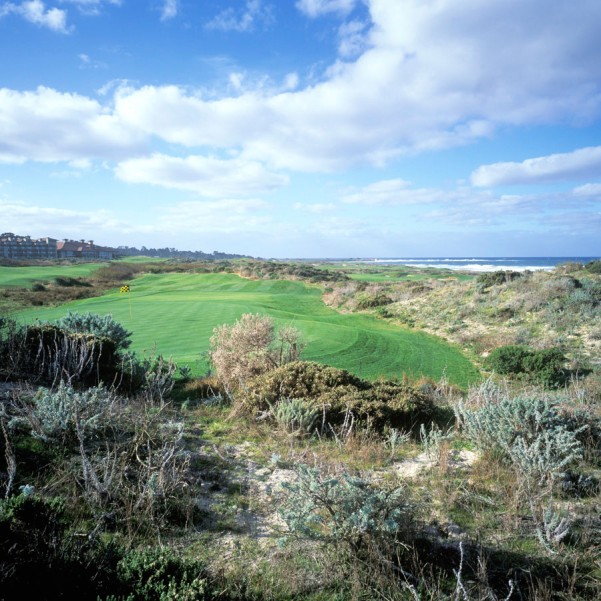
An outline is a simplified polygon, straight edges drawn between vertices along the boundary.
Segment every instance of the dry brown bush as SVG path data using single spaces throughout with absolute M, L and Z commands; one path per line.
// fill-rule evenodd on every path
M 231 397 L 250 379 L 290 362 L 298 360 L 303 347 L 298 330 L 290 325 L 276 330 L 274 320 L 268 316 L 257 314 L 245 314 L 231 326 L 226 324 L 216 327 L 211 338 L 209 355 L 217 375 L 227 394 Z

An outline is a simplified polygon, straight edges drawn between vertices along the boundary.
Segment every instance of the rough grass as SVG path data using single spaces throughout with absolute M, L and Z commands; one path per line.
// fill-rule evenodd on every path
M 0 287 L 23 287 L 30 288 L 35 282 L 52 282 L 56 277 L 71 278 L 88 277 L 101 267 L 106 263 L 82 263 L 80 264 L 67 265 L 35 266 L 0 266 Z
M 213 328 L 221 323 L 232 323 L 244 313 L 270 314 L 280 324 L 291 324 L 299 329 L 308 343 L 303 358 L 344 369 L 368 379 L 401 377 L 404 373 L 410 376 L 425 376 L 438 379 L 445 373 L 452 383 L 463 386 L 478 379 L 478 372 L 459 350 L 433 336 L 400 328 L 368 315 L 340 313 L 322 304 L 320 289 L 299 282 L 247 280 L 231 274 L 149 274 L 131 281 L 131 293 L 121 295 L 118 290 L 100 297 L 77 301 L 57 308 L 39 308 L 21 313 L 20 317 L 25 321 L 50 320 L 62 317 L 68 309 L 81 312 L 108 313 L 133 332 L 132 349 L 139 353 L 155 349 L 165 356 L 172 355 L 176 362 L 190 365 L 196 374 L 204 374 L 209 366 L 203 354 L 207 351 Z

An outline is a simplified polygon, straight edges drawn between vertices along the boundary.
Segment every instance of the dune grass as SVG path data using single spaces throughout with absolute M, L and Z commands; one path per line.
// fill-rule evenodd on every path
M 0 266 L 0 287 L 21 287 L 30 288 L 34 283 L 39 282 L 43 283 L 52 281 L 56 277 L 72 278 L 83 277 L 88 277 L 98 269 L 107 263 L 79 263 L 71 265 L 59 265 L 61 264 L 38 266 Z
M 188 364 L 198 376 L 207 372 L 208 366 L 206 356 L 213 327 L 223 323 L 232 323 L 245 312 L 269 314 L 280 324 L 291 324 L 299 329 L 307 343 L 303 358 L 346 369 L 370 380 L 380 377 L 427 376 L 437 379 L 445 373 L 451 382 L 463 386 L 478 379 L 478 372 L 460 351 L 435 337 L 394 326 L 368 315 L 356 314 L 341 314 L 322 304 L 320 288 L 297 282 L 274 280 L 247 280 L 231 274 L 148 274 L 131 281 L 131 293 L 121 293 L 117 290 L 104 296 L 77 301 L 55 308 L 38 308 L 20 313 L 20 318 L 28 322 L 55 319 L 64 315 L 67 309 L 111 315 L 133 333 L 132 349 L 139 353 L 155 351 L 171 357 L 180 364 Z

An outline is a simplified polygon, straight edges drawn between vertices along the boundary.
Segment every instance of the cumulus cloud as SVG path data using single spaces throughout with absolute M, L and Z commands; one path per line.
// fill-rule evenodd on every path
M 88 151 L 102 146 L 104 156 L 113 156 L 134 143 L 152 138 L 193 149 L 206 147 L 236 152 L 247 161 L 264 163 L 270 169 L 289 169 L 320 172 L 367 164 L 381 166 L 404 154 L 458 146 L 492 134 L 499 125 L 562 123 L 595 118 L 601 114 L 601 42 L 597 25 L 601 20 L 601 3 L 597 0 L 581 0 L 577 11 L 567 4 L 545 0 L 441 0 L 431 3 L 403 0 L 369 0 L 371 28 L 363 34 L 365 44 L 358 58 L 332 63 L 318 82 L 303 88 L 295 78 L 279 89 L 261 88 L 245 89 L 241 79 L 231 98 L 175 86 L 120 87 L 103 107 L 92 99 L 71 96 L 74 111 L 63 116 L 58 129 L 57 117 L 44 108 L 44 94 L 37 93 L 32 125 L 16 105 L 11 108 L 18 116 L 18 125 L 4 117 L 6 98 L 0 97 L 0 130 L 9 127 L 9 136 L 0 136 L 0 155 L 44 160 L 48 156 L 73 158 L 86 148 L 85 137 L 91 140 Z M 268 6 L 257 0 L 248 0 L 241 11 L 227 9 L 212 25 L 242 31 L 254 27 Z M 351 6 L 342 2 L 299 2 L 309 12 L 323 13 L 327 8 Z M 111 126 L 105 131 L 123 134 L 116 137 L 90 125 L 100 119 Z M 20 100 L 27 95 L 8 91 Z M 53 92 L 66 102 L 67 95 Z
M 66 11 L 56 8 L 52 8 L 46 9 L 45 3 L 40 0 L 28 0 L 17 4 L 10 2 L 5 2 L 0 5 L 0 18 L 12 14 L 22 17 L 27 21 L 39 27 L 44 27 L 56 32 L 66 34 L 70 31 L 67 25 L 67 15 Z
M 339 44 L 338 49 L 340 56 L 347 59 L 354 58 L 362 53 L 366 48 L 368 44 L 367 30 L 368 24 L 358 20 L 354 20 L 341 25 L 338 32 L 339 40 Z
M 237 10 L 231 7 L 225 9 L 219 13 L 212 19 L 205 24 L 205 28 L 223 31 L 248 32 L 252 31 L 259 25 L 267 26 L 273 22 L 272 6 L 264 4 L 262 0 L 247 0 L 243 9 Z
M 595 177 L 601 177 L 601 146 L 584 148 L 568 153 L 555 154 L 529 159 L 522 162 L 504 162 L 481 166 L 472 173 L 471 180 L 474 185 L 483 187 L 500 185 L 521 184 L 530 184 Z
M 388 0 L 372 0 L 370 5 L 372 25 L 368 35 L 369 48 L 354 61 L 333 64 L 320 83 L 290 92 L 251 91 L 231 98 L 209 99 L 173 86 L 140 88 L 117 98 L 117 111 L 136 125 L 171 142 L 191 145 L 239 146 L 249 157 L 270 162 L 273 166 L 315 171 L 336 169 L 359 163 L 381 165 L 404 153 L 457 146 L 491 134 L 498 124 L 550 123 L 597 116 L 601 110 L 601 62 L 592 58 L 601 55 L 601 39 L 594 24 L 601 20 L 601 2 L 585 0 L 577 12 L 560 3 L 532 0 L 528 3 L 494 0 L 484 3 L 473 0 L 442 0 L 435 5 Z
M 116 174 L 121 180 L 132 183 L 145 183 L 175 189 L 192 191 L 200 195 L 209 197 L 250 196 L 271 191 L 288 184 L 288 177 L 268 171 L 261 163 L 236 159 L 224 160 L 213 157 L 199 156 L 190 156 L 182 158 L 158 154 L 149 157 L 126 160 L 117 165 Z
M 60 93 L 50 88 L 38 87 L 35 91 L 19 92 L 0 87 L 0 156 L 7 162 L 21 162 L 26 159 L 47 162 L 97 158 L 118 158 L 144 148 L 144 135 L 124 124 L 96 101 L 80 95 Z
M 295 7 L 310 18 L 314 18 L 328 14 L 334 13 L 343 14 L 347 14 L 351 12 L 357 3 L 357 0 L 298 0 Z

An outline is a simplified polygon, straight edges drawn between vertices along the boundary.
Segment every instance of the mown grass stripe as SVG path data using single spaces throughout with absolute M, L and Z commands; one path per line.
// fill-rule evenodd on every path
M 208 350 L 210 337 L 215 326 L 225 323 L 231 324 L 244 313 L 260 313 L 272 315 L 280 325 L 293 325 L 301 331 L 308 344 L 303 357 L 352 371 L 363 377 L 374 379 L 380 377 L 401 377 L 403 373 L 429 376 L 437 379 L 445 372 L 451 381 L 462 386 L 478 379 L 478 372 L 458 349 L 437 338 L 419 332 L 403 329 L 364 314 L 340 314 L 322 303 L 319 288 L 297 282 L 247 280 L 231 274 L 149 274 L 130 281 L 131 293 L 121 296 L 117 290 L 98 298 L 85 299 L 57 308 L 38 308 L 21 313 L 21 318 L 28 321 L 55 319 L 64 315 L 68 309 L 84 312 L 110 313 L 133 333 L 133 350 L 149 353 L 154 348 L 163 355 L 172 355 L 176 361 L 189 364 L 198 375 L 203 373 L 209 368 L 204 353 Z

